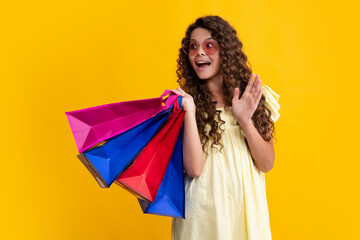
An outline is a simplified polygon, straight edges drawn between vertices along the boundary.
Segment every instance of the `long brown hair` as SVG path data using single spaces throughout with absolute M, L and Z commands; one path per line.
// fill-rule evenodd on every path
M 193 30 L 197 28 L 202 28 L 207 29 L 218 43 L 220 52 L 219 55 L 222 59 L 220 70 L 223 75 L 223 94 L 225 98 L 225 111 L 231 106 L 234 89 L 239 86 L 241 97 L 246 87 L 252 73 L 251 69 L 247 65 L 247 57 L 242 50 L 243 44 L 238 38 L 236 30 L 226 21 L 218 16 L 207 16 L 199 18 L 187 28 L 185 37 L 182 40 L 182 44 L 189 40 Z M 182 89 L 193 97 L 196 108 L 196 120 L 203 149 L 206 153 L 206 146 L 210 138 L 214 139 L 211 147 L 218 145 L 224 146 L 219 142 L 222 134 L 217 131 L 224 122 L 220 117 L 220 111 L 216 111 L 216 103 L 212 102 L 211 94 L 206 86 L 206 81 L 199 79 L 191 65 L 188 57 L 181 47 L 179 50 L 179 57 L 177 60 L 178 67 L 176 72 L 178 77 L 177 81 Z M 264 140 L 269 141 L 274 134 L 274 124 L 270 117 L 272 113 L 265 104 L 265 98 L 262 94 L 259 104 L 252 117 L 252 120 L 256 128 Z M 208 134 L 205 129 L 205 124 L 209 124 L 211 128 Z M 215 120 L 215 115 L 218 120 Z

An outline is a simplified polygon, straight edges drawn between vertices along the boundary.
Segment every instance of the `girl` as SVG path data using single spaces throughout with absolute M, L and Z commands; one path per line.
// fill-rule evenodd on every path
M 198 19 L 188 27 L 179 52 L 177 75 L 180 88 L 174 91 L 183 97 L 183 107 L 186 112 L 184 123 L 183 148 L 183 158 L 185 173 L 185 219 L 173 218 L 171 236 L 173 240 L 250 239 L 271 239 L 271 234 L 266 196 L 265 179 L 265 173 L 271 170 L 274 164 L 274 150 L 273 145 L 274 123 L 279 117 L 278 111 L 280 107 L 277 102 L 279 96 L 267 86 L 261 83 L 259 75 L 255 76 L 247 65 L 247 58 L 242 49 L 242 44 L 239 40 L 235 29 L 226 21 L 218 16 L 206 16 Z

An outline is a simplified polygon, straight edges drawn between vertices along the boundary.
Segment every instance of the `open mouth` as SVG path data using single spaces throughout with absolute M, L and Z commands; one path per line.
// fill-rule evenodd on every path
M 199 70 L 203 70 L 208 68 L 211 64 L 210 62 L 206 61 L 200 61 L 196 63 L 197 66 Z

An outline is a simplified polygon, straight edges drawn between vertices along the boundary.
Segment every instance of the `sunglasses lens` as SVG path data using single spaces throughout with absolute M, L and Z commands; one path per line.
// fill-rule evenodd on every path
M 195 55 L 198 50 L 198 43 L 195 41 L 190 41 L 188 45 L 188 52 L 190 56 Z
M 217 42 L 214 40 L 206 40 L 208 41 L 204 41 L 203 46 L 203 48 L 207 55 L 212 55 L 216 53 L 217 49 Z

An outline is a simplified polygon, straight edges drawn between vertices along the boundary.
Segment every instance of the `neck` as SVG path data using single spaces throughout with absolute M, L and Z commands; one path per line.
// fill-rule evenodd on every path
M 212 96 L 212 100 L 217 102 L 216 107 L 222 107 L 225 105 L 223 91 L 223 80 L 222 75 L 217 75 L 212 78 L 207 80 L 206 85 Z

